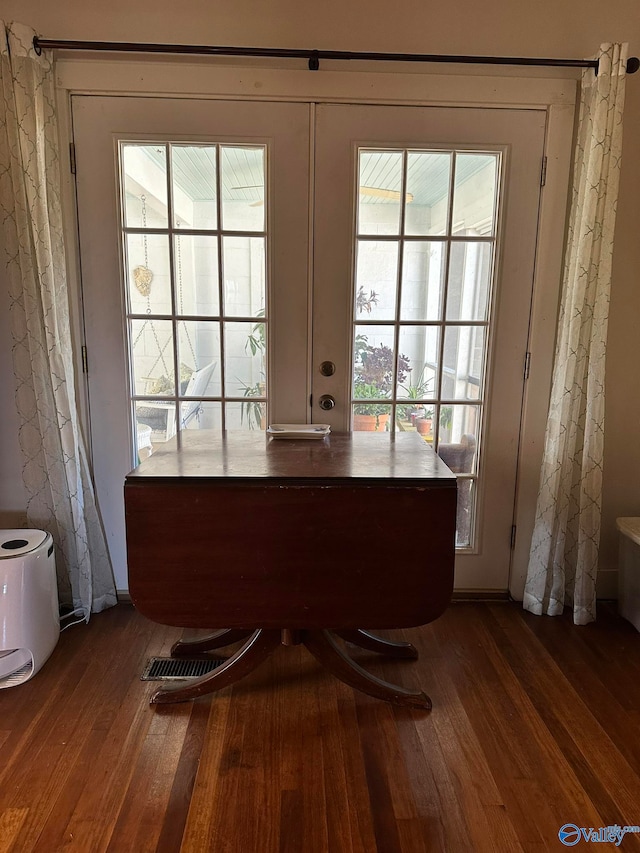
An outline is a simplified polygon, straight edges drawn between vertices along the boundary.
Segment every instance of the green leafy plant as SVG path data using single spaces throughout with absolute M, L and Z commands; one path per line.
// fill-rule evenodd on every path
M 253 357 L 258 353 L 264 353 L 266 350 L 266 324 L 263 322 L 256 322 L 253 326 L 247 338 L 245 345 L 245 352 L 250 352 Z M 259 310 L 256 316 L 263 318 L 265 317 L 265 308 Z
M 264 400 L 255 400 L 250 398 L 264 397 L 266 393 L 266 386 L 264 368 L 264 355 L 266 351 L 266 323 L 257 321 L 252 327 L 245 344 L 245 351 L 253 356 L 259 354 L 263 355 L 262 362 L 261 379 L 252 385 L 241 382 L 245 399 L 241 405 L 241 424 L 247 423 L 249 429 L 262 429 L 263 421 L 266 411 L 266 404 Z M 258 310 L 256 317 L 265 318 L 265 308 Z
M 389 412 L 389 406 L 379 402 L 392 397 L 394 377 L 394 354 L 392 349 L 384 344 L 374 345 L 370 344 L 366 335 L 357 335 L 355 341 L 355 360 L 353 393 L 354 399 L 369 400 L 373 402 L 359 403 L 354 406 L 354 414 L 373 415 L 379 416 Z M 397 382 L 402 383 L 410 371 L 410 361 L 407 356 L 400 354 L 397 359 Z
M 441 406 L 440 411 L 439 420 L 441 428 L 450 429 L 452 425 L 453 415 L 453 406 Z
M 429 377 L 425 378 L 426 365 L 425 365 L 416 380 L 412 381 L 411 370 L 408 384 L 400 386 L 407 398 L 413 401 L 423 401 L 425 397 L 429 396 L 432 389 L 433 377 Z M 422 402 L 417 402 L 398 407 L 398 414 L 401 419 L 408 421 L 412 414 L 420 414 L 420 416 L 426 418 L 433 417 L 433 406 L 427 406 Z
M 241 424 L 247 423 L 249 429 L 261 429 L 266 407 L 264 400 L 250 399 L 264 396 L 266 390 L 264 381 L 260 381 L 251 386 L 241 382 L 245 399 L 241 405 Z
M 378 295 L 374 290 L 370 290 L 369 295 L 365 294 L 364 287 L 361 285 L 358 290 L 356 296 L 356 308 L 359 314 L 365 311 L 370 314 L 374 305 L 378 305 Z
M 376 385 L 361 383 L 354 384 L 354 399 L 370 400 L 373 398 L 379 398 L 385 396 Z M 389 413 L 389 406 L 382 403 L 370 403 L 362 403 L 354 405 L 354 414 L 378 416 Z

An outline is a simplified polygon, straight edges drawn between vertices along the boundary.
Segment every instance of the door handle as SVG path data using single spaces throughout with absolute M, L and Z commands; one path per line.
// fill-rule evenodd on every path
M 333 396 L 328 394 L 324 394 L 319 399 L 319 406 L 322 410 L 326 411 L 330 411 L 334 408 L 336 404 L 335 400 Z
M 319 371 L 323 376 L 328 377 L 334 375 L 336 368 L 335 364 L 330 361 L 323 361 L 320 366 Z

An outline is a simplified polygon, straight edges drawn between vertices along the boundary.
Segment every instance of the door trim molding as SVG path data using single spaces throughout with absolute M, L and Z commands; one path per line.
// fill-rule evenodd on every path
M 217 60 L 215 64 L 204 62 L 180 62 L 147 58 L 143 61 L 67 58 L 63 57 L 56 62 L 57 87 L 78 94 L 129 94 L 172 97 L 324 101 L 355 103 L 382 103 L 450 106 L 537 107 L 575 103 L 577 82 L 575 73 L 562 72 L 552 77 L 540 75 L 534 71 L 525 77 L 505 71 L 483 76 L 469 74 L 468 67 L 460 74 L 415 73 L 381 72 L 378 67 L 369 71 L 331 70 L 330 64 L 320 73 L 312 75 L 307 71 L 262 67 L 258 64 L 239 64 L 230 60 Z

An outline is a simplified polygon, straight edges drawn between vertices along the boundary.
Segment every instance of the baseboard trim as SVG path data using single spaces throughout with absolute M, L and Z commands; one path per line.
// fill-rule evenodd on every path
M 512 600 L 508 590 L 455 590 L 452 594 L 452 601 L 477 601 L 481 600 L 494 601 Z M 132 600 L 128 590 L 117 590 L 116 592 L 118 603 L 124 603 L 131 604 Z
M 458 590 L 453 591 L 452 597 L 452 601 L 478 601 L 482 600 L 493 601 L 507 601 L 512 599 L 508 590 Z
M 596 594 L 598 599 L 612 600 L 618 598 L 618 568 L 599 568 L 596 583 Z
M 451 601 L 453 603 L 491 601 L 515 601 L 508 591 L 462 590 L 455 590 L 452 594 Z M 116 590 L 117 600 L 119 604 L 132 604 L 132 600 L 128 590 Z M 598 603 L 617 605 L 617 595 L 602 595 L 598 594 L 597 599 Z

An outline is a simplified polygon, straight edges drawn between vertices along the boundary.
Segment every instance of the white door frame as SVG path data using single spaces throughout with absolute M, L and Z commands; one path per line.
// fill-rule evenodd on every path
M 326 70 L 314 72 L 239 64 L 232 61 L 200 62 L 110 60 L 62 56 L 56 65 L 61 151 L 67 150 L 71 142 L 70 95 L 75 94 L 137 95 L 287 101 L 489 107 L 496 108 L 514 107 L 544 109 L 547 115 L 545 150 L 547 161 L 545 186 L 542 193 L 529 345 L 531 356 L 529 377 L 525 387 L 516 500 L 516 534 L 510 577 L 510 594 L 516 599 L 522 599 L 535 511 L 551 381 L 557 317 L 560 292 L 568 189 L 570 175 L 577 82 L 567 76 L 522 78 L 505 72 L 484 76 L 468 76 L 468 68 L 462 74 L 392 73 L 369 70 L 355 72 L 335 70 L 336 64 L 327 64 Z M 63 209 L 68 246 L 68 267 L 78 374 L 82 375 L 81 346 L 83 342 L 79 257 L 73 174 L 63 172 Z M 78 390 L 84 429 L 88 430 L 86 382 Z

